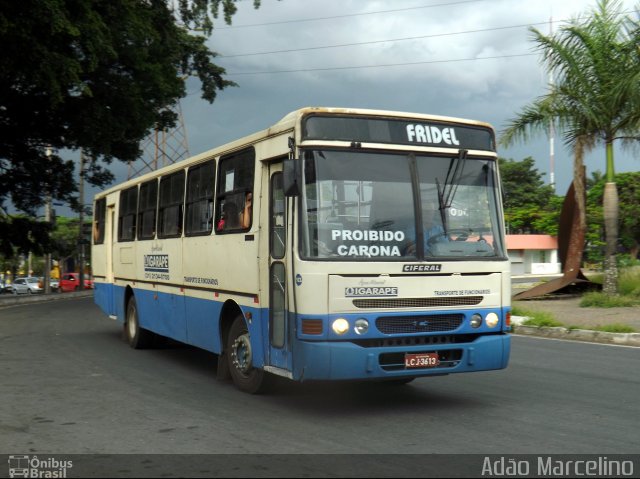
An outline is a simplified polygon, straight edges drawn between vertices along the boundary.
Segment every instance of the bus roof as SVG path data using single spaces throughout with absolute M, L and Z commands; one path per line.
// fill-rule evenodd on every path
M 380 117 L 392 119 L 409 119 L 462 124 L 486 128 L 493 131 L 493 127 L 488 123 L 474 120 L 445 116 L 396 111 L 354 108 L 322 107 L 304 107 L 289 113 L 276 123 L 270 127 L 212 149 L 203 152 L 178 162 L 153 171 L 118 184 L 95 195 L 98 198 L 145 181 L 149 179 L 176 171 L 185 167 L 185 161 L 189 164 L 220 156 L 240 149 L 268 138 L 293 130 L 302 117 L 313 114 L 322 115 L 346 115 Z

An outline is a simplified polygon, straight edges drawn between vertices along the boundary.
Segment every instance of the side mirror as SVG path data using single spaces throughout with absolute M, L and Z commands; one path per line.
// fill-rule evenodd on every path
M 301 175 L 300 160 L 296 159 L 285 159 L 283 167 L 283 187 L 285 196 L 290 197 L 300 196 L 301 192 L 302 177 Z

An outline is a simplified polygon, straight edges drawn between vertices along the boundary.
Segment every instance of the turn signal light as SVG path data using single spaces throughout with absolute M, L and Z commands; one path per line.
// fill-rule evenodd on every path
M 301 324 L 302 322 L 302 334 L 311 335 L 319 335 L 323 334 L 323 321 L 320 319 L 302 319 Z

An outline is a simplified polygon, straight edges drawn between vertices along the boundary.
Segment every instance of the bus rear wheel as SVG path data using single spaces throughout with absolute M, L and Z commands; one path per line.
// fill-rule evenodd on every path
M 228 338 L 226 351 L 229 370 L 232 379 L 236 387 L 245 392 L 252 394 L 256 394 L 264 391 L 267 385 L 267 380 L 265 372 L 261 369 L 253 367 L 253 352 L 250 339 L 249 332 L 242 315 L 238 315 L 235 319 L 230 329 Z
M 140 327 L 139 323 L 135 298 L 132 296 L 128 302 L 127 307 L 126 320 L 124 326 L 124 335 L 129 345 L 135 349 L 143 349 L 148 348 L 152 345 L 154 338 L 154 333 L 151 332 Z

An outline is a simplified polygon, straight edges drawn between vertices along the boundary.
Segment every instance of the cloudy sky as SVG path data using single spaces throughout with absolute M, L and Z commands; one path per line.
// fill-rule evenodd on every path
M 546 33 L 595 8 L 595 0 L 381 0 L 263 0 L 260 9 L 254 10 L 252 0 L 240 1 L 231 27 L 219 20 L 209 44 L 220 55 L 216 62 L 227 70 L 227 77 L 239 86 L 221 91 L 213 106 L 201 99 L 197 81 L 188 81 L 188 94 L 182 105 L 190 154 L 196 154 L 272 125 L 289 112 L 304 106 L 357 107 L 409 111 L 475 119 L 492 123 L 498 132 L 522 107 L 544 92 L 549 79 L 534 48 L 528 28 L 532 26 Z M 531 155 L 548 182 L 550 168 L 548 136 L 541 133 L 534 141 L 499 150 L 501 156 L 519 160 Z M 556 141 L 555 175 L 558 194 L 565 194 L 572 177 L 571 156 L 559 137 Z M 616 172 L 640 170 L 640 152 L 627 152 L 616 149 Z M 599 147 L 587 158 L 587 172 L 605 169 L 604 147 Z M 625 0 L 622 8 L 631 15 L 635 1 Z M 123 168 L 118 179 L 126 179 Z

